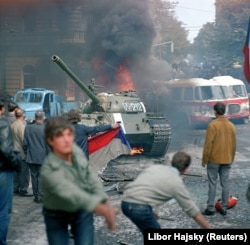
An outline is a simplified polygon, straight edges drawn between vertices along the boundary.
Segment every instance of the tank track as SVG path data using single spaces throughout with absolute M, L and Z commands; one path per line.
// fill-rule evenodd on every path
M 160 157 L 165 155 L 169 147 L 171 140 L 172 136 L 171 129 L 170 125 L 166 124 L 153 124 L 151 125 L 153 132 L 153 142 L 150 151 L 146 153 L 149 156 L 156 157 Z

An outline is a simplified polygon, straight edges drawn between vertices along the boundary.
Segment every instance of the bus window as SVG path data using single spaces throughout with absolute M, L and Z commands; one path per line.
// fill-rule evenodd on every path
M 191 87 L 187 87 L 185 88 L 184 89 L 184 100 L 194 100 L 193 92 L 193 88 Z
M 178 101 L 181 100 L 181 88 L 179 87 L 176 87 L 172 88 L 171 94 L 173 99 Z
M 225 86 L 221 86 L 221 88 L 223 91 L 223 93 L 225 97 L 225 99 L 232 98 L 232 92 L 230 88 L 230 87 Z
M 199 88 L 201 87 L 195 87 L 195 100 L 201 100 L 200 94 L 199 91 L 200 91 Z
M 246 93 L 243 92 L 245 92 L 242 85 L 234 85 L 232 86 L 233 96 L 234 98 L 239 97 L 244 97 L 242 96 L 246 97 L 247 96 Z
M 214 86 L 213 91 L 214 91 L 215 99 L 225 99 L 226 97 L 226 93 L 224 91 L 222 86 Z
M 211 86 L 201 86 L 200 89 L 201 89 L 201 93 L 202 99 L 206 100 L 213 99 L 214 97 L 213 95 Z

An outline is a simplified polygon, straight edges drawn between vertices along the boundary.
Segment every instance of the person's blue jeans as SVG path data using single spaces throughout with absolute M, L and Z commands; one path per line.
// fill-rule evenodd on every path
M 11 214 L 12 208 L 13 188 L 13 172 L 11 171 L 1 171 L 0 174 L 0 245 L 4 245 L 8 244 L 6 242 L 8 230 Z
M 143 234 L 145 229 L 160 229 L 160 225 L 157 221 L 155 215 L 152 210 L 152 208 L 150 205 L 131 203 L 123 201 L 122 200 L 121 207 L 122 211 L 124 215 L 128 217 L 140 230 Z
M 222 192 L 221 198 L 222 202 L 222 209 L 227 209 L 228 205 L 229 191 L 229 175 L 231 167 L 231 164 L 224 164 L 208 163 L 207 166 L 208 186 L 208 197 L 207 206 L 208 210 L 213 211 L 214 211 L 215 207 L 214 206 L 216 194 L 217 179 L 219 175 Z
M 69 245 L 69 235 L 68 226 L 71 225 L 71 231 L 73 235 L 74 243 L 76 245 L 94 245 L 94 231 L 93 214 L 82 210 L 74 213 L 61 211 L 57 211 L 47 210 L 43 207 L 43 212 L 46 228 L 46 232 L 48 240 L 49 245 Z

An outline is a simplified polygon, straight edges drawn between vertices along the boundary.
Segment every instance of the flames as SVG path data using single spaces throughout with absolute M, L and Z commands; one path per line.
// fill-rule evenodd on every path
M 130 153 L 130 155 L 135 155 L 142 154 L 144 151 L 145 150 L 141 147 L 133 147 Z
M 132 80 L 130 72 L 128 70 L 125 65 L 121 65 L 117 68 L 116 81 L 117 81 L 119 90 L 123 91 L 128 90 L 135 90 L 134 88 L 134 84 Z
M 92 63 L 98 77 L 98 81 L 104 86 L 108 88 L 112 87 L 112 88 L 116 90 L 112 92 L 116 92 L 117 90 L 122 91 L 135 90 L 134 85 L 134 83 L 130 72 L 128 68 L 128 63 L 126 60 L 121 64 L 117 65 L 116 67 L 108 63 L 105 63 L 97 59 L 93 59 Z M 108 68 L 113 70 L 114 72 L 112 76 L 110 76 L 110 70 L 108 70 L 104 71 L 103 67 L 105 64 Z

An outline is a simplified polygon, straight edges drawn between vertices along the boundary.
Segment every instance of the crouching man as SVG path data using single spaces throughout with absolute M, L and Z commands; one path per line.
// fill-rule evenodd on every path
M 209 229 L 210 225 L 206 221 L 199 209 L 192 200 L 182 180 L 181 176 L 191 164 L 191 156 L 184 152 L 178 152 L 174 154 L 171 162 L 171 166 L 161 165 L 155 165 L 144 170 L 132 183 L 128 184 L 124 192 L 121 207 L 124 214 L 139 228 L 142 233 L 144 233 L 145 229 L 159 229 L 161 228 L 156 216 L 153 212 L 153 208 L 162 204 L 170 199 L 174 198 L 184 211 L 198 223 L 203 228 Z
M 94 172 L 92 172 L 87 159 L 83 152 L 74 142 L 74 126 L 62 116 L 56 116 L 48 119 L 45 128 L 45 136 L 47 143 L 51 146 L 51 151 L 46 158 L 41 169 L 41 182 L 44 195 L 43 202 L 43 213 L 45 222 L 48 241 L 50 245 L 54 245 L 69 244 L 69 239 L 68 226 L 70 225 L 72 230 L 73 236 L 76 244 L 94 245 L 94 233 L 93 214 L 102 215 L 105 219 L 110 230 L 115 230 L 115 218 L 117 210 L 110 206 L 107 195 L 104 191 L 101 183 Z

